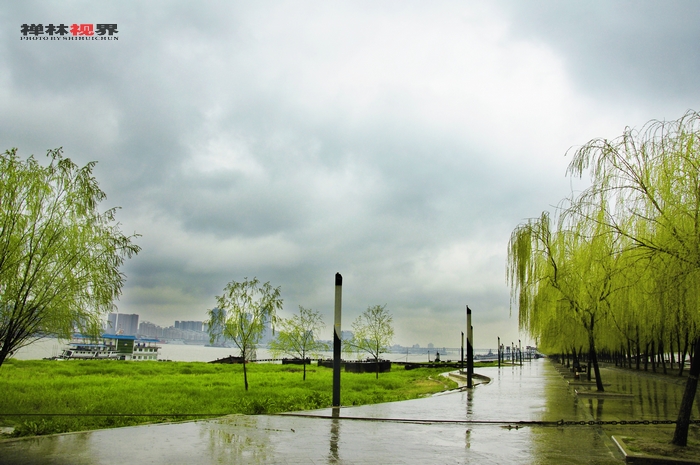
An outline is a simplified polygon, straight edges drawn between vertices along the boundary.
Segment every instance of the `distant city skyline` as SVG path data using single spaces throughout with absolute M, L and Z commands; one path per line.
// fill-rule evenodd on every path
M 121 329 L 124 335 L 142 336 L 167 340 L 179 340 L 197 343 L 209 343 L 209 335 L 207 331 L 207 326 L 204 320 L 174 320 L 172 325 L 159 325 L 149 321 L 138 322 L 140 314 L 130 314 L 110 313 L 105 323 L 105 334 L 114 334 Z M 431 342 L 422 344 L 416 343 L 405 345 L 394 342 L 391 349 L 428 351 L 446 349 L 455 349 L 459 347 L 446 344 L 438 344 Z M 264 346 L 273 339 L 272 329 L 268 323 L 265 328 L 261 342 Z M 348 330 L 341 330 L 341 338 L 345 340 L 353 338 L 353 332 Z M 332 343 L 332 339 L 327 339 L 319 334 L 318 339 L 325 342 Z M 484 343 L 483 347 L 491 347 L 495 348 L 497 344 Z M 134 330 L 133 323 L 138 323 L 138 328 Z M 112 326 L 116 326 L 116 330 L 111 330 Z

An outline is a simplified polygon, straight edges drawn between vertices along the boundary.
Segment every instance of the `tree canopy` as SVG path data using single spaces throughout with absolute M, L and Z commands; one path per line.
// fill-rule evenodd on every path
M 23 161 L 14 148 L 0 155 L 0 345 L 0 365 L 16 350 L 47 334 L 68 339 L 75 330 L 97 335 L 101 329 L 101 317 L 114 309 L 114 301 L 120 294 L 126 278 L 119 270 L 125 259 L 139 252 L 141 248 L 132 242 L 137 235 L 125 236 L 115 219 L 116 207 L 100 213 L 98 206 L 106 197 L 92 173 L 96 162 L 80 167 L 64 156 L 60 148 L 48 151 L 49 164 L 45 167 L 32 156 Z
M 299 306 L 299 313 L 288 319 L 281 319 L 279 322 L 279 329 L 277 337 L 272 341 L 268 345 L 272 353 L 276 355 L 285 354 L 302 359 L 303 367 L 303 380 L 306 380 L 306 361 L 308 356 L 316 354 L 321 351 L 328 350 L 328 346 L 317 339 L 319 331 L 325 326 L 319 312 Z
M 700 372 L 700 187 L 700 114 L 690 111 L 677 121 L 652 121 L 639 130 L 627 128 L 618 139 L 593 139 L 575 151 L 567 173 L 578 177 L 589 171 L 592 185 L 570 201 L 567 207 L 557 209 L 557 222 L 552 225 L 548 213 L 523 223 L 514 230 L 509 245 L 508 278 L 512 292 L 512 302 L 518 305 L 520 326 L 541 342 L 543 348 L 550 351 L 575 351 L 577 346 L 587 347 L 595 364 L 597 350 L 617 351 L 625 355 L 630 367 L 635 357 L 639 368 L 640 359 L 651 360 L 653 370 L 657 358 L 666 370 L 664 353 L 677 352 L 681 375 L 687 353 L 691 352 L 691 367 L 673 441 L 677 445 L 685 445 L 691 409 Z M 581 329 L 588 337 L 582 339 Z
M 351 340 L 344 341 L 348 350 L 367 353 L 375 360 L 377 370 L 376 373 L 377 379 L 379 372 L 379 358 L 381 354 L 388 351 L 394 337 L 393 318 L 391 314 L 386 310 L 386 305 L 375 305 L 368 308 L 365 312 L 356 318 L 352 324 L 353 336 Z
M 652 121 L 639 131 L 628 128 L 615 140 L 595 139 L 577 150 L 569 167 L 569 173 L 580 176 L 587 169 L 591 174 L 592 186 L 580 196 L 577 208 L 585 215 L 589 215 L 597 202 L 603 205 L 604 217 L 599 221 L 632 242 L 628 252 L 645 259 L 650 267 L 646 282 L 636 281 L 630 284 L 640 288 L 640 296 L 636 298 L 642 314 L 649 317 L 641 323 L 651 339 L 652 348 L 662 346 L 672 328 L 672 321 L 677 321 L 687 336 L 694 340 L 694 355 L 673 441 L 677 445 L 686 445 L 690 415 L 700 372 L 700 309 L 697 305 L 697 285 L 700 274 L 700 114 L 690 111 L 677 121 Z M 686 307 L 689 297 L 694 304 L 687 320 L 683 321 L 673 315 Z M 643 293 L 642 286 L 656 291 L 652 296 Z M 674 284 L 668 280 L 669 275 L 677 277 Z M 685 288 L 678 294 L 679 287 Z
M 243 363 L 244 381 L 245 389 L 248 390 L 246 363 L 254 353 L 255 348 L 262 338 L 266 325 L 274 326 L 278 321 L 277 311 L 282 308 L 281 287 L 273 288 L 269 282 L 262 284 L 256 277 L 250 281 L 247 277 L 241 282 L 232 281 L 225 286 L 223 295 L 216 297 L 218 307 L 209 311 L 208 329 L 212 343 L 221 337 L 230 340 L 239 348 Z

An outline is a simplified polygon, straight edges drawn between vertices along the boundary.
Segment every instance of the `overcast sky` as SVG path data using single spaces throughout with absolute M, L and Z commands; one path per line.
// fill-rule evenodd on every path
M 566 178 L 567 151 L 596 137 L 614 137 L 651 119 L 678 119 L 689 109 L 700 110 L 700 3 L 693 1 L 502 1 L 192 2 L 4 1 L 0 6 L 0 150 L 18 147 L 20 156 L 36 155 L 43 159 L 47 149 L 63 146 L 65 155 L 80 164 L 98 161 L 95 174 L 107 196 L 102 208 L 121 206 L 117 216 L 125 233 L 142 235 L 135 242 L 144 249 L 122 268 L 128 279 L 117 308 L 166 327 L 176 320 L 203 320 L 228 281 L 256 277 L 282 289 L 285 318 L 302 306 L 321 311 L 327 326 L 323 336 L 331 338 L 335 272 L 344 275 L 343 330 L 368 306 L 385 303 L 394 317 L 397 343 L 459 347 L 467 303 L 472 308 L 476 348 L 495 347 L 497 335 L 508 343 L 519 338 L 516 307 L 511 315 L 506 279 L 506 250 L 510 233 L 519 223 L 548 209 L 586 183 Z M 117 23 L 117 41 L 22 41 L 21 26 L 25 24 Z

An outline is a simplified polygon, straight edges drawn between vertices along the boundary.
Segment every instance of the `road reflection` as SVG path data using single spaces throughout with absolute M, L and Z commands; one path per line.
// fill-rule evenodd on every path
M 334 464 L 339 463 L 340 459 L 339 457 L 338 446 L 340 434 L 340 420 L 338 419 L 340 412 L 340 408 L 333 408 L 333 419 L 331 420 L 330 437 L 330 446 L 329 463 Z

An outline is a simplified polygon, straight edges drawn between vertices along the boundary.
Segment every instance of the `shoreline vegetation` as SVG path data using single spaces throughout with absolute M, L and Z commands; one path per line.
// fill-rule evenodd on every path
M 64 361 L 10 359 L 4 363 L 0 373 L 0 427 L 10 433 L 0 434 L 0 438 L 32 436 L 146 424 L 211 418 L 234 414 L 268 414 L 331 407 L 333 369 L 307 364 L 307 380 L 302 380 L 302 366 L 261 363 L 248 363 L 249 392 L 244 391 L 242 364 L 213 364 L 202 362 L 124 362 L 108 360 Z M 419 368 L 410 370 L 397 367 L 376 379 L 373 373 L 342 373 L 341 406 L 352 406 L 414 399 L 457 388 L 457 383 L 440 375 L 446 368 Z

